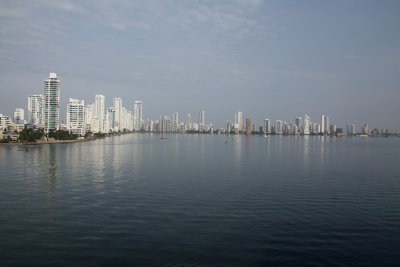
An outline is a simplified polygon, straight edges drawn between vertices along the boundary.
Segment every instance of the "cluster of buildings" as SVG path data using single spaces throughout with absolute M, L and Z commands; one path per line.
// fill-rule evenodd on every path
M 159 119 L 155 121 L 151 119 L 147 119 L 145 123 L 144 131 L 149 132 L 174 133 L 200 132 L 201 133 L 214 133 L 214 127 L 212 123 L 206 124 L 205 121 L 205 111 L 203 110 L 199 112 L 199 123 L 197 123 L 191 119 L 191 113 L 187 114 L 187 118 L 186 121 L 179 122 L 179 116 L 178 112 L 173 113 L 171 117 L 166 115 L 166 116 L 159 117 Z
M 365 135 L 385 135 L 389 134 L 389 130 L 385 129 L 376 129 L 370 130 L 367 123 L 362 127 L 360 133 L 357 132 L 355 124 L 347 124 L 345 130 L 336 126 L 335 124 L 330 124 L 330 120 L 328 116 L 322 114 L 319 122 L 312 122 L 309 115 L 305 114 L 304 118 L 300 117 L 296 117 L 293 124 L 293 122 L 288 123 L 281 120 L 277 120 L 272 124 L 270 119 L 265 119 L 263 125 L 256 126 L 255 124 L 251 124 L 251 119 L 247 118 L 244 124 L 243 115 L 239 110 L 234 117 L 234 122 L 230 123 L 228 120 L 227 123 L 226 129 L 221 128 L 217 131 L 221 133 L 242 134 L 265 134 L 288 135 L 342 135 L 353 136 L 358 134 Z
M 37 129 L 42 128 L 47 135 L 51 131 L 66 130 L 73 134 L 84 136 L 87 132 L 98 133 L 102 133 L 139 130 L 143 129 L 142 109 L 143 101 L 134 101 L 134 114 L 122 105 L 122 98 L 113 98 L 113 106 L 105 110 L 105 95 L 96 95 L 94 101 L 86 106 L 84 100 L 70 98 L 67 105 L 67 110 L 65 124 L 61 123 L 60 118 L 60 80 L 55 73 L 50 73 L 49 77 L 44 82 L 44 89 L 43 94 L 39 94 L 28 96 L 27 121 L 24 116 L 24 109 L 18 108 L 14 110 L 14 118 L 0 114 L 0 130 L 11 133 L 15 131 L 19 132 L 25 128 Z
M 50 73 L 48 78 L 44 82 L 43 94 L 32 95 L 28 97 L 27 118 L 25 119 L 24 109 L 18 108 L 14 110 L 13 118 L 0 114 L 0 134 L 19 132 L 25 128 L 42 129 L 47 133 L 61 129 L 83 137 L 87 133 L 108 133 L 113 132 L 136 131 L 170 133 L 186 133 L 190 132 L 213 133 L 215 128 L 212 123 L 206 124 L 204 110 L 199 112 L 198 122 L 192 121 L 191 114 L 187 114 L 186 121 L 179 122 L 179 115 L 176 111 L 170 116 L 161 116 L 155 122 L 151 119 L 143 120 L 143 101 L 133 101 L 133 112 L 124 107 L 121 98 L 113 98 L 113 105 L 106 110 L 105 105 L 105 95 L 95 95 L 94 101 L 86 105 L 84 100 L 70 98 L 67 105 L 65 124 L 61 123 L 60 118 L 60 80 L 55 73 Z M 243 113 L 240 111 L 235 114 L 233 123 L 227 121 L 226 129 L 221 128 L 216 131 L 222 134 L 256 134 L 299 135 L 358 135 L 355 124 L 347 124 L 346 129 L 338 128 L 335 124 L 331 124 L 328 116 L 322 115 L 320 120 L 312 122 L 309 116 L 296 117 L 294 122 L 288 123 L 278 119 L 273 124 L 269 119 L 265 119 L 263 125 L 255 126 L 248 117 L 244 122 Z M 362 135 L 385 135 L 390 132 L 386 129 L 370 129 L 366 123 L 361 130 Z

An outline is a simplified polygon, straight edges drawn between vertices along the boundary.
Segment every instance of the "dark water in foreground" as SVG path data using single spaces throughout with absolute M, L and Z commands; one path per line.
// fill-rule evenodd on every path
M 83 143 L 33 146 L 27 152 L 20 147 L 0 147 L 0 266 L 17 265 L 50 265 L 54 266 L 99 265 L 302 265 L 400 265 L 400 138 L 384 138 L 258 137 L 228 137 L 222 136 L 172 135 L 166 140 L 161 140 L 160 136 L 136 134 Z

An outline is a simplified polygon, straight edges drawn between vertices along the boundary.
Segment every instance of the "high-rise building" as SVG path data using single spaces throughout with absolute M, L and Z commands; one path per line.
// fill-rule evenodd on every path
M 189 112 L 187 115 L 187 120 L 185 124 L 185 131 L 189 131 L 192 130 L 192 126 L 191 115 Z
M 172 132 L 178 132 L 179 117 L 178 112 L 174 112 L 172 116 Z
M 351 130 L 351 125 L 350 124 L 346 124 L 346 133 L 348 136 L 352 135 Z
M 67 107 L 67 129 L 71 134 L 75 134 L 83 136 L 85 135 L 85 118 L 84 111 L 85 109 L 84 104 L 84 100 L 81 100 L 70 98 Z
M 162 133 L 171 132 L 171 119 L 167 116 L 163 116 L 165 117 L 160 118 L 159 123 L 161 127 L 160 128 L 162 129 L 160 129 Z
M 321 127 L 320 131 L 321 129 L 320 133 L 322 134 L 325 134 L 326 127 L 325 126 L 325 115 L 321 115 Z
M 336 127 L 337 129 L 336 125 L 330 125 L 330 132 L 331 134 L 335 134 L 336 132 Z
M 241 111 L 240 111 L 235 114 L 235 125 L 236 123 L 235 127 L 235 129 L 237 124 L 237 127 L 239 131 L 239 132 L 243 130 L 244 127 L 243 122 L 243 115 Z
M 114 122 L 114 130 L 117 131 L 122 131 L 123 129 L 123 122 L 122 99 L 120 98 L 114 98 L 113 102 L 114 106 L 115 117 Z
M 105 126 L 106 124 L 105 131 L 108 132 L 112 131 L 111 132 L 115 131 L 115 111 L 113 107 L 109 107 L 106 114 L 106 121 Z
M 362 128 L 362 134 L 368 135 L 369 133 L 369 128 L 368 123 L 365 123 L 363 127 Z
M 309 135 L 310 133 L 310 117 L 306 114 L 305 113 L 304 120 L 304 125 L 303 134 L 305 135 Z
M 250 118 L 246 118 L 246 135 L 251 135 L 251 120 Z
M 356 126 L 357 125 L 353 124 L 351 126 L 351 131 L 352 135 L 356 135 Z
M 39 127 L 41 127 L 43 122 L 43 100 L 44 96 L 42 95 L 31 95 L 33 96 L 28 96 L 28 123 L 30 123 Z
M 202 132 L 206 129 L 204 129 L 205 123 L 205 111 L 203 110 L 199 112 L 199 131 Z
M 325 128 L 324 130 L 325 134 L 330 134 L 330 124 L 329 117 L 327 116 L 325 116 L 325 123 L 324 121 Z
M 265 119 L 264 122 L 264 133 L 271 133 L 271 124 L 269 119 Z
M 281 120 L 277 120 L 275 124 L 275 134 L 282 134 L 283 132 L 282 126 L 282 122 Z
M 143 101 L 134 101 L 133 119 L 133 121 L 134 127 L 133 127 L 135 131 L 140 131 L 142 127 L 142 122 L 143 120 L 142 115 L 142 111 Z
M 104 128 L 105 124 L 104 122 L 105 106 L 105 96 L 103 95 L 95 95 L 94 112 L 94 117 L 98 119 L 98 127 L 100 132 L 104 132 Z
M 14 123 L 17 124 L 22 124 L 26 123 L 24 121 L 24 109 L 20 108 L 16 108 L 18 109 L 15 109 L 13 113 L 14 113 Z
M 44 99 L 43 104 L 44 112 L 44 125 L 45 133 L 49 133 L 49 131 L 54 131 L 59 129 L 59 114 L 60 92 L 60 81 L 57 77 L 56 73 L 50 73 L 48 79 L 44 81 Z

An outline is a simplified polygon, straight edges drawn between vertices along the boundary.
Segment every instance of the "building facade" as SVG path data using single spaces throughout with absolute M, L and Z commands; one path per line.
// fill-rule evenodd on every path
M 70 98 L 67 107 L 67 116 L 66 120 L 67 126 L 67 130 L 72 134 L 83 136 L 85 135 L 85 116 L 84 112 L 85 108 L 84 104 L 84 100 L 81 100 Z
M 60 81 L 57 77 L 56 73 L 50 73 L 48 79 L 44 81 L 44 99 L 43 103 L 44 125 L 45 133 L 49 133 L 49 131 L 54 131 L 59 129 L 59 114 L 60 92 Z
M 43 121 L 43 102 L 44 96 L 42 95 L 31 95 L 33 96 L 28 96 L 28 123 L 30 123 L 36 126 L 41 127 L 42 127 Z

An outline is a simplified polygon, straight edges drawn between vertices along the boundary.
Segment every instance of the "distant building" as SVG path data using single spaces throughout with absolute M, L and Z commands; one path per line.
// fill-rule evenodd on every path
M 264 133 L 271 133 L 271 124 L 269 119 L 265 119 L 264 122 Z
M 364 126 L 362 128 L 362 134 L 364 134 L 368 135 L 369 134 L 369 130 L 368 123 L 364 124 Z
M 331 134 L 335 134 L 336 132 L 336 125 L 330 125 L 330 132 Z
M 246 120 L 246 135 L 251 135 L 251 120 L 252 119 L 248 118 Z
M 70 98 L 67 107 L 67 130 L 72 134 L 74 134 L 84 136 L 85 134 L 85 125 L 84 108 L 85 110 L 84 104 L 84 100 L 81 100 Z
M 281 120 L 277 120 L 275 124 L 274 132 L 279 135 L 283 133 L 282 122 Z
M 56 73 L 50 73 L 48 79 L 44 81 L 44 98 L 43 105 L 44 125 L 45 133 L 49 133 L 49 131 L 53 131 L 58 130 L 59 126 L 59 115 L 60 93 L 60 81 L 57 77 Z
M 203 110 L 199 112 L 199 131 L 202 132 L 205 130 L 205 111 Z
M 12 124 L 12 121 L 10 117 L 2 114 L 0 114 L 0 127 L 1 127 L 5 128 L 7 125 Z
M 24 109 L 20 108 L 18 108 L 14 110 L 14 123 L 17 124 L 23 124 L 25 123 L 24 118 Z
M 306 114 L 305 113 L 304 120 L 304 125 L 303 134 L 305 135 L 309 135 L 310 133 L 310 117 Z
M 123 122 L 123 118 L 122 103 L 122 99 L 120 98 L 114 98 L 113 102 L 114 106 L 113 106 L 115 114 L 114 123 L 114 131 L 118 132 L 123 130 L 123 125 L 122 127 Z
M 31 95 L 33 96 L 28 96 L 28 123 L 30 123 L 36 126 L 41 127 L 43 123 L 43 105 L 44 95 Z
M 105 132 L 105 108 L 105 96 L 103 95 L 95 95 L 94 111 L 93 118 L 96 118 L 97 126 L 99 132 Z
M 239 132 L 243 130 L 244 127 L 243 122 L 243 115 L 241 111 L 240 111 L 235 114 L 235 118 L 234 122 L 235 126 L 236 129 L 236 124 Z
M 134 101 L 133 119 L 133 127 L 135 131 L 140 131 L 142 127 L 142 123 L 143 119 L 142 117 L 143 101 Z
M 109 107 L 111 108 L 108 108 L 106 113 L 105 132 L 111 132 L 115 131 L 115 111 L 113 107 Z
M 329 129 L 330 124 L 329 117 L 327 116 L 325 116 L 325 121 L 324 125 L 325 123 L 325 128 L 324 130 L 325 134 L 330 134 L 330 127 Z
M 172 116 L 172 132 L 178 132 L 179 128 L 178 130 L 179 126 L 178 128 L 179 122 L 179 116 L 178 112 L 174 112 Z

